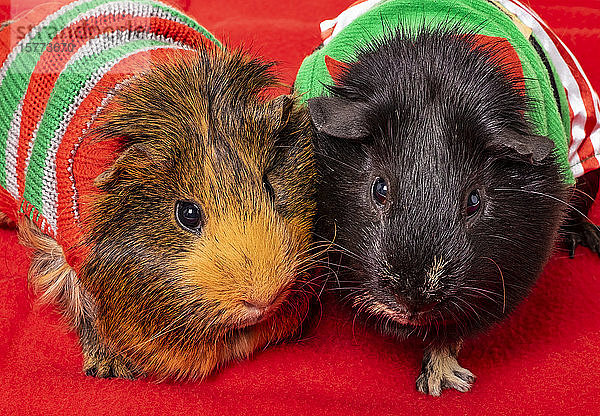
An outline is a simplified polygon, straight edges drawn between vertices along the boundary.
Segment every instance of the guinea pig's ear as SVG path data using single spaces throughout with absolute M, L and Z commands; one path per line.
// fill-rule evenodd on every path
M 268 116 L 276 129 L 280 129 L 286 125 L 292 112 L 295 100 L 294 95 L 281 95 L 271 100 L 268 104 Z
M 359 140 L 368 136 L 367 123 L 364 112 L 357 103 L 346 100 L 336 97 L 315 97 L 307 100 L 310 114 L 314 127 L 318 133 L 324 133 L 331 136 L 344 139 Z
M 94 185 L 101 189 L 109 184 L 118 178 L 119 174 L 127 169 L 127 167 L 135 167 L 135 169 L 146 169 L 155 170 L 161 163 L 157 160 L 157 156 L 150 151 L 147 146 L 140 144 L 133 144 L 123 151 L 121 153 L 115 160 L 110 167 L 95 178 Z
M 538 164 L 551 154 L 555 146 L 554 142 L 547 137 L 539 135 L 525 135 L 514 132 L 510 132 L 499 136 L 494 142 L 494 147 L 507 147 L 516 152 L 520 159 L 530 163 L 534 165 Z

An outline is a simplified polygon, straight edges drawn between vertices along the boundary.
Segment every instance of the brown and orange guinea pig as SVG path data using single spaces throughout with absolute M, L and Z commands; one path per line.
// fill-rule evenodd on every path
M 307 270 L 312 259 L 311 228 L 314 208 L 314 167 L 308 115 L 292 95 L 269 98 L 270 91 L 279 85 L 270 64 L 221 46 L 208 32 L 181 40 L 181 15 L 177 15 L 176 39 L 169 39 L 169 31 L 154 24 L 127 36 L 100 35 L 70 51 L 48 57 L 67 67 L 60 74 L 48 71 L 39 77 L 31 76 L 27 92 L 13 81 L 24 72 L 6 74 L 0 89 L 4 101 L 1 130 L 8 124 L 7 154 L 14 154 L 16 170 L 10 156 L 3 161 L 0 194 L 0 210 L 17 224 L 21 241 L 34 249 L 29 281 L 45 298 L 57 302 L 77 330 L 83 350 L 85 374 L 101 377 L 133 378 L 146 374 L 158 379 L 200 379 L 227 362 L 248 357 L 254 350 L 299 334 L 310 300 Z M 14 107 L 15 119 L 9 100 L 17 91 L 34 104 Z M 47 86 L 52 80 L 51 91 L 28 96 L 33 84 Z M 28 158 L 24 139 L 34 125 Z M 151 3 L 160 12 L 163 20 L 165 5 Z M 20 136 L 9 128 L 21 122 Z

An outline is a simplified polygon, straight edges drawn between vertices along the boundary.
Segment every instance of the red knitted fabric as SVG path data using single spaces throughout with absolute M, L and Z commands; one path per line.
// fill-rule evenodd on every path
M 503 415 L 600 415 L 600 373 L 600 259 L 581 247 L 573 260 L 559 250 L 544 272 L 531 296 L 511 318 L 487 334 L 467 342 L 459 360 L 479 377 L 470 393 L 445 391 L 439 399 L 416 393 L 414 385 L 423 353 L 418 341 L 399 342 L 382 336 L 353 321 L 351 312 L 338 306 L 333 293 L 324 299 L 321 323 L 301 343 L 272 346 L 247 361 L 230 366 L 201 383 L 149 383 L 145 381 L 99 380 L 81 375 L 82 359 L 76 336 L 67 327 L 53 307 L 38 307 L 25 286 L 28 264 L 27 251 L 18 245 L 14 230 L 0 230 L 0 414 L 13 415 L 212 415 L 236 414 L 243 415 Z M 288 83 L 292 82 L 303 58 L 321 41 L 317 23 L 342 11 L 351 0 L 308 0 L 292 2 L 269 0 L 206 0 L 177 2 L 218 38 L 236 46 L 244 43 L 260 54 L 280 62 L 279 69 Z M 595 0 L 532 0 L 527 2 L 546 20 L 578 58 L 593 85 L 600 86 L 600 59 L 597 46 L 600 42 L 600 3 Z M 23 10 L 34 0 L 17 0 L 12 5 L 15 14 Z M 11 11 L 10 4 L 0 0 L 0 19 Z M 600 223 L 600 209 L 596 203 L 591 217 Z
M 107 142 L 95 143 L 89 132 L 93 130 L 95 118 L 109 101 L 110 95 L 123 82 L 166 60 L 193 54 L 192 50 L 213 37 L 196 23 L 177 11 L 157 2 L 108 2 L 104 0 L 63 0 L 56 3 L 36 7 L 11 23 L 0 32 L 0 105 L 3 117 L 0 121 L 0 184 L 11 196 L 1 203 L 12 205 L 8 212 L 13 216 L 27 215 L 47 234 L 55 238 L 65 251 L 68 263 L 77 270 L 89 249 L 83 242 L 81 229 L 86 217 L 89 198 L 95 191 L 93 181 L 115 159 L 116 143 Z

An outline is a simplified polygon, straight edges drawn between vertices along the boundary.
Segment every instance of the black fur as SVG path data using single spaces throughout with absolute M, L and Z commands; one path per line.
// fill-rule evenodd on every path
M 355 306 L 369 315 L 379 314 L 378 324 L 384 332 L 402 336 L 415 333 L 434 342 L 451 342 L 487 328 L 510 312 L 528 293 L 550 255 L 569 195 L 569 190 L 547 139 L 537 136 L 524 115 L 531 104 L 510 71 L 495 56 L 495 45 L 476 46 L 471 35 L 460 34 L 459 28 L 422 28 L 415 34 L 400 28 L 363 49 L 329 90 L 332 96 L 309 100 L 312 114 L 324 106 L 334 113 L 325 115 L 335 120 L 335 110 L 351 104 L 366 137 L 344 138 L 329 135 L 317 125 L 316 149 L 321 179 L 318 212 L 317 234 L 338 244 L 329 257 L 332 264 L 341 262 L 340 284 L 347 287 Z M 371 185 L 376 177 L 385 177 L 390 183 L 388 202 L 382 211 L 371 200 Z M 483 205 L 474 217 L 466 218 L 465 203 L 470 191 L 479 188 Z M 435 261 L 445 262 L 437 284 L 431 284 L 425 276 Z M 408 325 L 401 319 L 394 319 L 395 313 L 419 325 Z M 336 106 L 327 107 L 327 100 L 336 100 Z M 381 313 L 381 304 L 389 309 Z

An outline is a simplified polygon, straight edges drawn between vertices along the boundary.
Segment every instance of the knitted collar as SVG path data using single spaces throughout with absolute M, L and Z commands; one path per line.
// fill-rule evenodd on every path
M 536 14 L 516 0 L 499 0 L 494 2 L 483 0 L 445 0 L 427 1 L 393 0 L 362 0 L 354 3 L 337 17 L 321 23 L 322 47 L 305 59 L 301 67 L 295 84 L 305 99 L 322 94 L 324 90 L 323 86 L 333 82 L 328 71 L 333 60 L 352 62 L 357 45 L 363 45 L 373 37 L 381 36 L 383 31 L 382 21 L 393 27 L 400 21 L 414 28 L 425 22 L 433 24 L 442 23 L 450 16 L 461 20 L 467 29 L 473 28 L 482 35 L 506 39 L 519 56 L 528 93 L 538 104 L 528 115 L 540 134 L 548 135 L 556 144 L 558 156 L 565 168 L 565 174 L 568 181 L 600 166 L 600 107 L 598 98 L 578 63 L 572 54 L 560 40 Z M 533 48 L 532 40 L 543 46 L 543 57 Z M 549 62 L 550 72 L 545 68 L 544 61 Z

